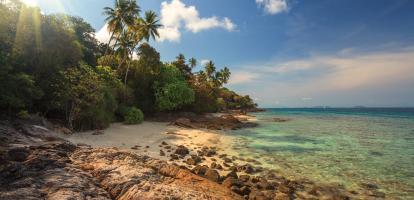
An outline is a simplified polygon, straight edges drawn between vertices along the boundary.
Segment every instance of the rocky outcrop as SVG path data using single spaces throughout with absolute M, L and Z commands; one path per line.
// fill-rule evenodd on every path
M 171 122 L 171 125 L 175 125 L 180 127 L 197 129 L 195 128 L 204 128 L 214 130 L 234 130 L 244 128 L 254 127 L 258 125 L 257 124 L 252 122 L 243 122 L 237 118 L 230 114 L 224 114 L 226 115 L 216 116 L 198 116 L 191 118 L 179 118 Z
M 18 125 L 19 130 L 7 123 L 0 123 L 0 199 L 54 199 L 58 200 L 71 199 L 99 200 L 112 199 L 126 200 L 141 199 L 242 199 L 241 196 L 222 186 L 218 183 L 199 176 L 184 168 L 142 155 L 137 154 L 126 151 L 121 151 L 115 148 L 93 148 L 83 145 L 75 145 L 58 138 L 46 128 L 29 126 L 25 127 Z M 33 129 L 43 130 L 42 135 Z M 186 154 L 185 147 L 183 147 L 181 153 Z M 214 178 L 214 173 L 209 177 Z

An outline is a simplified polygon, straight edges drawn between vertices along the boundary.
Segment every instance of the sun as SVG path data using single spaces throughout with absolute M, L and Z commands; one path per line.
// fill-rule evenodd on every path
M 30 6 L 34 7 L 38 5 L 38 0 L 22 0 L 22 2 L 29 6 Z

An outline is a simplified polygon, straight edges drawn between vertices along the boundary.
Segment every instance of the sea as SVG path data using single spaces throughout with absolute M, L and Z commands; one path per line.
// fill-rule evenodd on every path
M 250 113 L 257 117 L 258 127 L 233 131 L 229 133 L 234 139 L 231 148 L 240 156 L 253 158 L 259 160 L 265 167 L 275 170 L 286 177 L 294 179 L 305 179 L 319 183 L 343 186 L 349 190 L 358 191 L 367 186 L 372 187 L 385 194 L 387 198 L 396 199 L 414 199 L 414 108 L 369 108 L 360 107 L 356 108 L 271 108 L 259 113 Z

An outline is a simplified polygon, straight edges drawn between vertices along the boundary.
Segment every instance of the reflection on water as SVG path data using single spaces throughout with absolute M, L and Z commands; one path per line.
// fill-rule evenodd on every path
M 306 178 L 325 183 L 332 183 L 344 185 L 350 189 L 357 190 L 363 185 L 368 183 L 377 185 L 381 191 L 386 193 L 388 197 L 414 198 L 414 110 L 410 109 L 395 110 L 379 109 L 372 110 L 366 109 L 362 110 L 354 109 L 331 110 L 317 109 L 274 109 L 266 112 L 257 114 L 260 126 L 256 128 L 234 131 L 229 134 L 237 137 L 232 147 L 242 156 L 248 156 L 260 159 L 268 167 L 278 170 L 286 176 L 294 178 Z M 272 117 L 286 117 L 294 120 L 286 122 L 272 122 Z

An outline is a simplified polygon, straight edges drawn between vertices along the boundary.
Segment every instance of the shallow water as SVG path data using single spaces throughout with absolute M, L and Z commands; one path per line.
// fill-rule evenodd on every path
M 378 109 L 357 108 L 353 109 L 270 109 L 265 112 L 256 114 L 259 123 L 259 127 L 234 131 L 230 133 L 235 139 L 231 148 L 240 155 L 259 159 L 267 167 L 277 170 L 284 175 L 293 178 L 304 178 L 323 183 L 343 185 L 349 189 L 358 191 L 367 183 L 374 184 L 390 198 L 414 199 L 414 109 Z M 272 122 L 275 117 L 292 119 L 286 122 Z

